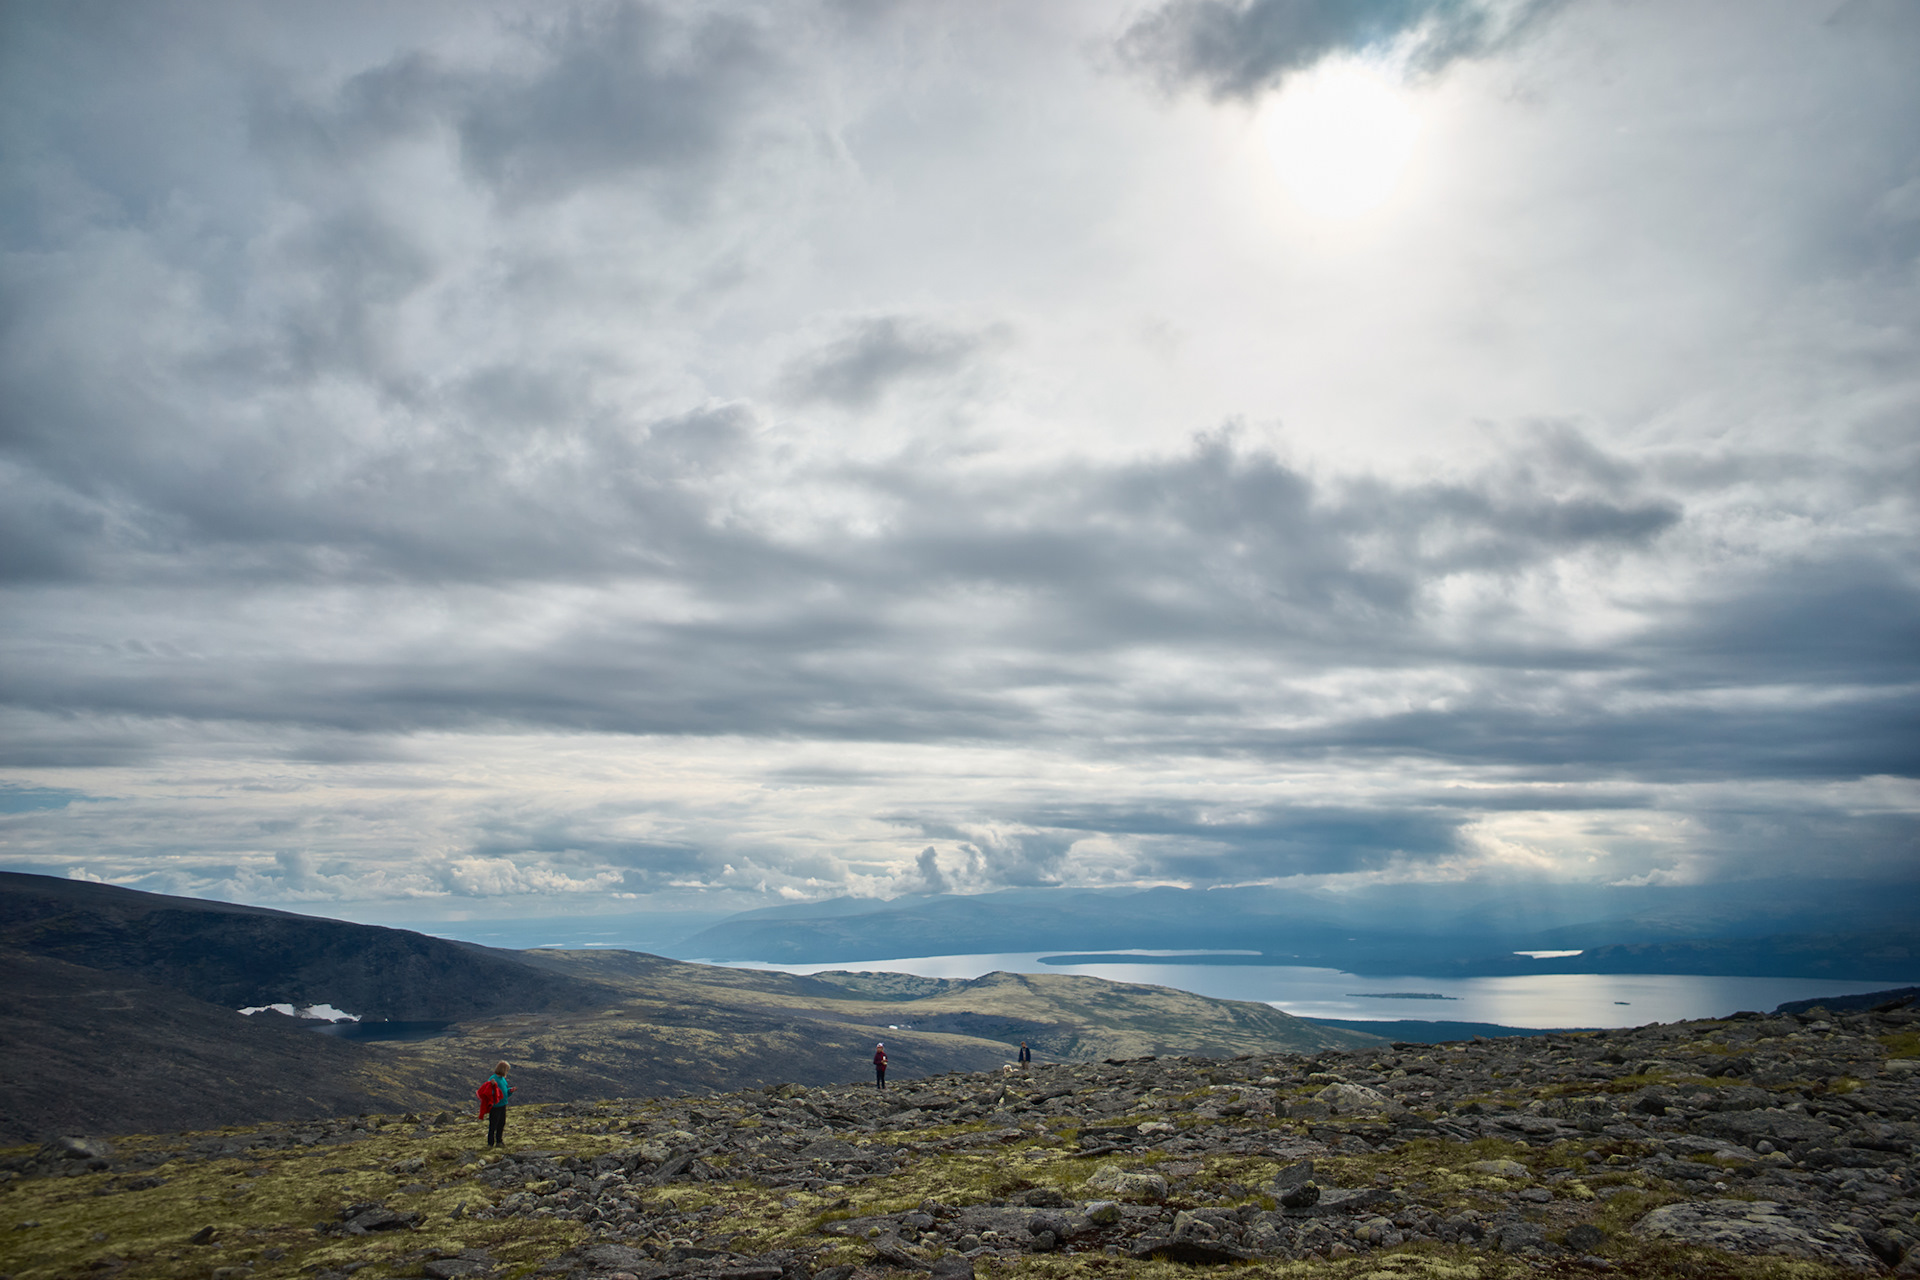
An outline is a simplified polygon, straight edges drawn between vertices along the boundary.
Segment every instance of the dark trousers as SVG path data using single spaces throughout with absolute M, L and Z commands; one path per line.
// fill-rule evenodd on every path
M 507 1110 L 505 1106 L 495 1106 L 489 1111 L 488 1122 L 487 1146 L 505 1145 L 503 1136 Z
M 876 1082 L 877 1088 L 884 1089 L 886 1072 L 886 1067 L 882 1066 L 876 1066 Z

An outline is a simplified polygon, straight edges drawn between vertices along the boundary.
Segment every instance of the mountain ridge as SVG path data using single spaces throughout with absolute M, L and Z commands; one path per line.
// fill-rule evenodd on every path
M 1022 952 L 1097 953 L 1127 950 L 1249 950 L 1260 956 L 1217 961 L 1331 967 L 1361 975 L 1498 976 L 1532 973 L 1680 973 L 1882 981 L 1920 975 L 1920 931 L 1907 908 L 1913 897 L 1862 881 L 1815 888 L 1769 881 L 1729 886 L 1642 887 L 1580 897 L 1534 888 L 1497 892 L 1486 901 L 1456 886 L 1424 886 L 1425 900 L 1410 899 L 1401 885 L 1340 897 L 1254 886 L 1235 889 L 1021 890 L 975 895 L 917 895 L 891 900 L 838 899 L 745 912 L 683 938 L 671 951 L 715 960 L 787 963 L 867 963 L 929 955 Z M 1531 961 L 1515 953 L 1532 950 L 1579 950 L 1578 956 Z M 1597 921 L 1579 916 L 1603 908 L 1612 913 Z
M 1372 1043 L 1367 1034 L 1322 1028 L 1263 1006 L 1061 975 L 994 975 L 933 990 L 895 975 L 842 974 L 827 980 L 610 950 L 503 952 L 403 931 L 14 873 L 0 880 L 0 1021 L 10 1052 L 0 1056 L 0 1141 L 106 1127 L 216 1125 L 370 1110 L 466 1110 L 473 1085 L 501 1058 L 538 1067 L 541 1101 L 719 1091 L 762 1083 L 771 1076 L 816 1085 L 860 1078 L 875 1041 L 885 1038 L 902 1077 L 1002 1065 L 1023 1038 L 1050 1057 L 1207 1050 L 1229 1053 Z M 323 1038 L 275 1012 L 243 1018 L 237 1009 L 279 1003 L 329 1005 L 374 1021 L 441 1023 L 422 1040 Z

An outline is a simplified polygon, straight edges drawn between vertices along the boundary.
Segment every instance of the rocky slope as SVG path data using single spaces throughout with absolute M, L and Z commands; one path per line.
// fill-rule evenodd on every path
M 1164 1277 L 1222 1263 L 1256 1276 L 1512 1278 L 1522 1276 L 1761 1277 L 1919 1274 L 1915 1144 L 1920 1138 L 1920 1017 L 1906 1010 L 1835 1014 L 1817 1010 L 1797 1016 L 1750 1015 L 1619 1032 L 1212 1059 L 1132 1059 L 940 1076 L 895 1089 L 781 1086 L 714 1097 L 516 1108 L 505 1152 L 479 1150 L 479 1126 L 451 1116 L 273 1126 L 197 1137 L 120 1139 L 114 1151 L 77 1142 L 17 1153 L 0 1196 L 5 1270 L 16 1280 L 87 1274 L 109 1277 L 574 1277 L 578 1280 L 867 1280 L 888 1274 Z

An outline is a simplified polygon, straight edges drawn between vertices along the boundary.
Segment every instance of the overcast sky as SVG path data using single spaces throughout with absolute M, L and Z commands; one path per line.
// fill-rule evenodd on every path
M 0 865 L 347 915 L 401 904 L 416 916 L 674 907 L 1013 886 L 1547 877 L 1601 885 L 1840 875 L 1915 884 L 1920 858 L 1920 7 L 1902 0 L 1169 0 L 1163 3 L 178 3 L 134 1 L 0 7 L 0 572 Z

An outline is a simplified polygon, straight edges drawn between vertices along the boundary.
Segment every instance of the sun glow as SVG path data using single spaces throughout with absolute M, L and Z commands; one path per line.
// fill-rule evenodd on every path
M 1269 155 L 1284 186 L 1300 207 L 1321 218 L 1338 219 L 1352 218 L 1379 208 L 1395 193 L 1412 157 L 1421 129 L 1420 117 L 1399 85 L 1389 76 L 1360 62 L 1328 63 L 1294 80 L 1267 110 L 1262 126 Z

